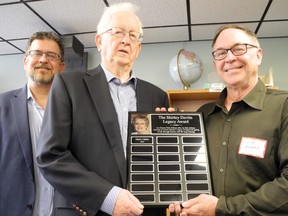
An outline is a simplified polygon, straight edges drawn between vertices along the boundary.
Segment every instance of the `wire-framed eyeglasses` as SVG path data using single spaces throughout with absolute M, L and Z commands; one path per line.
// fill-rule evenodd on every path
M 230 49 L 226 49 L 222 48 L 218 49 L 213 52 L 212 53 L 214 60 L 218 61 L 226 58 L 228 54 L 228 51 L 230 50 L 233 55 L 236 56 L 240 56 L 246 53 L 249 47 L 252 48 L 260 48 L 256 46 L 251 44 L 243 43 L 244 44 L 240 43 L 242 44 L 237 44 L 230 48 Z
M 143 34 L 139 33 L 141 32 L 132 31 L 128 32 L 127 30 L 117 27 L 113 27 L 109 29 L 102 33 L 103 34 L 109 32 L 114 36 L 118 38 L 124 38 L 127 33 L 129 34 L 129 37 L 132 42 L 137 42 L 141 43 L 143 39 Z
M 44 52 L 40 50 L 30 50 L 27 55 L 31 56 L 32 58 L 37 60 L 41 58 L 45 53 L 46 57 L 49 61 L 53 61 L 60 60 L 62 61 L 61 55 L 58 54 L 53 52 Z

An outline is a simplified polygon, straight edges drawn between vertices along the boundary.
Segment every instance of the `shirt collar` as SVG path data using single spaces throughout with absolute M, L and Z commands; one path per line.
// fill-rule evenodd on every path
M 264 84 L 259 78 L 257 83 L 251 91 L 241 100 L 249 106 L 255 109 L 262 110 L 265 97 L 267 89 Z M 209 115 L 214 112 L 215 112 L 215 110 L 224 108 L 225 98 L 226 100 L 227 94 L 227 88 L 224 88 L 217 100 L 215 105 L 211 110 L 209 113 Z
M 103 70 L 106 77 L 106 79 L 108 83 L 112 81 L 114 79 L 119 79 L 114 75 L 102 64 L 101 65 L 101 66 Z M 131 75 L 128 81 L 127 82 L 127 83 L 130 82 L 135 86 L 133 87 L 136 87 L 137 81 L 136 77 L 133 71 L 131 71 Z
M 27 99 L 28 101 L 31 97 L 32 100 L 34 100 L 33 96 L 27 83 Z
M 244 102 L 251 107 L 255 109 L 262 110 L 265 97 L 267 90 L 267 89 L 264 84 L 259 78 L 258 81 L 256 85 L 243 99 Z

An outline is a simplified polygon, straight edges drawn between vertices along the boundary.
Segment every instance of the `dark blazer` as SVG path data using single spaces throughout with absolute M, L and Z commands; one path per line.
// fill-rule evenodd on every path
M 41 171 L 45 177 L 57 191 L 55 195 L 55 211 L 55 215 L 77 215 L 75 210 L 72 205 L 76 208 L 81 209 L 89 215 L 107 215 L 99 210 L 104 199 L 114 185 L 125 188 L 127 183 L 127 170 L 117 115 L 109 90 L 106 78 L 100 65 L 97 68 L 85 73 L 63 73 L 56 76 L 53 82 L 45 112 L 42 128 L 39 139 L 38 154 L 37 160 Z M 136 95 L 137 97 L 137 110 L 153 112 L 156 107 L 164 107 L 168 108 L 168 98 L 166 93 L 159 88 L 141 79 L 137 79 Z M 58 191 L 63 197 L 59 196 Z
M 27 86 L 23 87 L 23 88 L 0 94 L 0 176 L 0 215 L 19 216 L 32 216 L 35 197 L 34 172 L 31 141 L 28 116 L 27 99 Z

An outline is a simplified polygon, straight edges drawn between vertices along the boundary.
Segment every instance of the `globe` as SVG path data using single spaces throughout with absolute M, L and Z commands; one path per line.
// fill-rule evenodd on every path
M 201 77 L 203 70 L 203 65 L 201 59 L 194 52 L 181 49 L 176 56 L 173 57 L 170 62 L 169 69 L 170 75 L 174 81 L 178 84 L 182 84 L 184 89 L 189 89 L 191 84 L 195 82 Z

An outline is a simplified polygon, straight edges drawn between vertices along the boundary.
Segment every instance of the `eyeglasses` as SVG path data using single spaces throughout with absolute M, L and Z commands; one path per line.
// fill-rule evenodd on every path
M 245 43 L 243 44 L 237 44 L 232 47 L 229 49 L 225 49 L 221 48 L 213 52 L 212 53 L 214 60 L 218 61 L 226 58 L 229 50 L 230 50 L 233 55 L 236 56 L 240 56 L 246 53 L 249 47 L 247 46 L 250 46 L 250 48 L 258 48 L 257 46 Z
M 140 33 L 135 31 L 131 31 L 129 32 L 124 29 L 116 27 L 113 27 L 109 29 L 102 33 L 103 34 L 109 32 L 111 32 L 112 35 L 118 38 L 124 38 L 127 33 L 129 34 L 129 37 L 132 42 L 134 42 L 139 41 L 137 42 L 141 43 L 143 39 L 143 34 Z
M 27 55 L 31 56 L 34 59 L 40 59 L 43 55 L 44 54 L 45 54 L 47 59 L 50 61 L 55 61 L 60 59 L 62 62 L 62 59 L 60 55 L 56 53 L 52 52 L 44 52 L 40 50 L 33 50 L 29 51 Z

